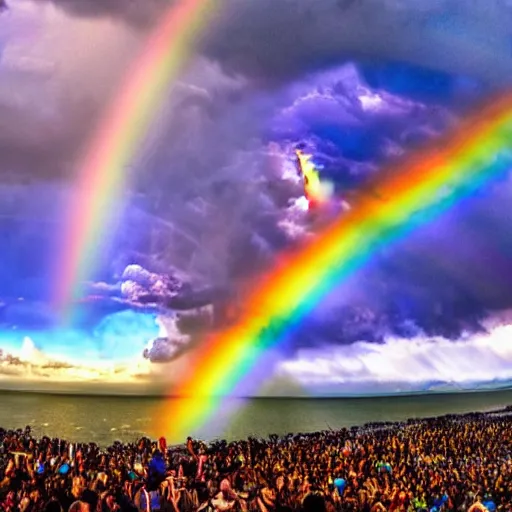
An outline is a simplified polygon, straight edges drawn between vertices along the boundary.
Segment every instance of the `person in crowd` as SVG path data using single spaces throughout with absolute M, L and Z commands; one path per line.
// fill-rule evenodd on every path
M 364 427 L 285 436 L 232 442 L 222 441 L 206 444 L 189 437 L 183 446 L 168 446 L 164 437 L 155 442 L 145 437 L 134 443 L 116 442 L 107 448 L 91 443 L 74 443 L 46 436 L 36 439 L 30 428 L 14 430 L 0 429 L 0 510 L 7 512 L 157 512 L 354 512 L 512 512 L 512 414 L 507 411 L 501 413 L 475 414 L 418 420 L 395 424 L 369 424 Z

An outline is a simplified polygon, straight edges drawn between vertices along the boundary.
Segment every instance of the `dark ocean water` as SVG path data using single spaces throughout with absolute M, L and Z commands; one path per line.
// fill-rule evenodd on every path
M 195 434 L 206 440 L 220 437 L 228 439 L 245 438 L 250 435 L 264 437 L 271 433 L 308 432 L 333 428 L 348 427 L 376 421 L 399 421 L 414 417 L 424 417 L 455 413 L 493 410 L 512 404 L 512 391 L 497 391 L 476 393 L 341 399 L 268 399 L 232 400 L 227 406 L 236 412 L 228 416 L 222 409 Z M 75 441 L 94 441 L 103 445 L 118 439 L 122 441 L 132 441 L 143 435 L 165 435 L 165 432 L 154 432 L 155 415 L 160 413 L 162 405 L 168 405 L 171 415 L 174 399 L 148 398 L 55 395 L 17 392 L 1 392 L 0 397 L 0 425 L 6 428 L 15 428 L 31 425 L 37 435 L 59 436 Z

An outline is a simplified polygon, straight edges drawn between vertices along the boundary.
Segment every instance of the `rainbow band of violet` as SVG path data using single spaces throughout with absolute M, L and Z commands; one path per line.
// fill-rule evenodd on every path
M 78 169 L 78 178 L 67 221 L 62 237 L 62 244 L 54 273 L 55 289 L 53 295 L 53 305 L 64 321 L 68 321 L 73 309 L 73 301 L 80 296 L 82 283 L 87 279 L 96 266 L 99 242 L 104 238 L 112 211 L 112 205 L 116 204 L 124 189 L 128 165 L 137 152 L 173 81 L 181 71 L 189 56 L 198 33 L 208 20 L 210 12 L 217 3 L 213 0 L 179 0 L 173 3 L 150 36 L 140 57 L 129 70 L 119 92 L 95 132 Z
M 224 397 L 229 397 L 258 362 L 259 358 L 285 338 L 292 330 L 298 328 L 302 319 L 315 308 L 326 294 L 341 284 L 369 261 L 378 249 L 404 238 L 414 230 L 438 217 L 456 203 L 469 196 L 493 179 L 500 179 L 512 166 L 512 94 L 496 99 L 465 121 L 450 135 L 436 145 L 414 154 L 397 166 L 383 170 L 371 186 L 372 194 L 361 194 L 350 209 L 295 253 L 284 255 L 274 269 L 244 301 L 244 312 L 237 324 L 206 339 L 192 356 L 192 363 L 186 376 L 170 390 L 170 396 L 185 398 L 170 402 L 156 415 L 157 429 L 169 436 L 172 442 L 182 442 L 185 436 L 197 429 L 217 411 Z

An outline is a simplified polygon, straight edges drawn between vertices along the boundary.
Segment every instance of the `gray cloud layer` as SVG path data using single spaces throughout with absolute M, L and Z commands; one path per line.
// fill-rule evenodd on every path
M 301 74 L 306 70 L 337 63 L 344 59 L 379 59 L 388 58 L 408 61 L 452 72 L 459 72 L 501 84 L 510 81 L 510 74 L 504 70 L 510 69 L 510 25 L 512 18 L 512 7 L 507 0 L 475 0 L 469 5 L 453 0 L 432 0 L 428 2 L 397 0 L 307 0 L 280 2 L 261 0 L 257 2 L 242 2 L 238 0 L 225 1 L 214 17 L 211 29 L 207 31 L 204 48 L 206 54 L 220 60 L 228 69 L 239 72 L 246 72 L 266 82 Z M 90 2 L 86 0 L 47 0 L 73 16 L 100 17 L 108 16 L 144 26 L 155 22 L 171 2 L 148 0 Z
M 103 0 L 99 1 L 77 0 L 44 0 L 45 2 L 53 4 L 71 16 L 82 16 L 93 19 L 98 18 L 109 17 L 115 19 L 121 19 L 138 28 L 146 28 L 152 25 L 168 4 L 172 3 L 167 0 L 134 0 L 130 1 L 118 0 Z

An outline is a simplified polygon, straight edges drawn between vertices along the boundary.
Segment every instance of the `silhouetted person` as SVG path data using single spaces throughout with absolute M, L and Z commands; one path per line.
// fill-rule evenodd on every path
M 303 502 L 303 512 L 326 512 L 326 506 L 324 498 L 320 495 L 315 494 L 311 494 L 306 496 Z

